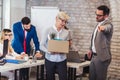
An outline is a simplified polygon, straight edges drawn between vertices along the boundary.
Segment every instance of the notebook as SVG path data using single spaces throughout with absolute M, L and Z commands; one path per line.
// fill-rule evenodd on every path
M 67 61 L 69 62 L 73 62 L 80 63 L 85 61 L 81 59 L 79 54 L 78 51 L 69 51 L 69 53 L 67 55 Z

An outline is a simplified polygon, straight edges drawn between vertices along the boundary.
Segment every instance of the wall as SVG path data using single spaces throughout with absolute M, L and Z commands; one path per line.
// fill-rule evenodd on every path
M 67 26 L 72 30 L 73 30 L 74 35 L 73 37 L 73 41 L 75 42 L 74 44 L 79 48 L 79 52 L 82 53 L 86 53 L 86 50 L 88 50 L 88 47 L 90 43 L 91 34 L 93 30 L 95 22 L 95 8 L 100 4 L 105 4 L 109 5 L 106 0 L 105 1 L 101 0 L 99 2 L 96 0 L 59 0 L 61 1 L 57 0 L 56 1 L 52 0 L 43 0 L 45 1 L 39 0 L 27 0 L 27 15 L 30 16 L 30 6 L 49 6 L 58 7 L 59 9 L 64 11 L 68 13 L 71 17 L 71 18 Z
M 10 24 L 10 0 L 3 0 L 3 23 L 2 27 L 7 28 L 9 28 Z
M 26 4 L 26 0 L 3 0 L 3 27 L 6 28 L 10 28 L 14 22 L 21 20 L 21 18 L 25 16 L 26 12 L 25 10 Z
M 114 27 L 114 31 L 112 40 L 112 44 L 111 48 L 112 52 L 112 62 L 110 66 L 109 71 L 108 73 L 111 79 L 112 80 L 120 80 L 120 7 L 119 9 L 120 5 L 120 0 L 109 0 L 111 10 L 111 14 L 113 19 L 112 20 Z
M 27 0 L 27 12 L 27 16 L 30 16 L 30 7 L 33 6 L 46 6 L 57 7 L 62 10 L 68 13 L 71 17 L 67 26 L 72 30 L 74 34 L 73 35 L 73 41 L 75 45 L 79 49 L 79 53 L 82 54 L 83 54 L 87 53 L 88 49 L 89 49 L 91 36 L 93 30 L 96 23 L 95 18 L 95 11 L 97 6 L 104 4 L 110 7 L 111 11 L 111 15 L 113 19 L 114 30 L 114 34 L 113 35 L 111 49 L 113 57 L 112 55 L 112 57 L 113 59 L 108 71 L 108 77 L 110 77 L 110 80 L 119 80 L 120 78 L 120 53 L 119 55 L 120 49 L 120 26 L 119 28 L 120 22 L 120 8 L 119 10 L 120 1 L 118 0 Z
M 26 8 L 26 0 L 11 0 L 11 5 L 10 9 L 11 7 L 10 11 L 11 9 L 10 16 L 10 25 L 11 27 L 13 23 L 17 21 L 20 21 L 22 18 L 23 17 L 26 15 L 25 6 Z

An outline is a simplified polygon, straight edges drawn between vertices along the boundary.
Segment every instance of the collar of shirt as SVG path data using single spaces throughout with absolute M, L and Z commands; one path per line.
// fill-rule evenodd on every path
M 62 32 L 63 28 L 59 31 L 58 31 L 56 26 L 54 25 L 53 27 L 57 33 L 57 34 L 56 38 L 59 39 L 60 39 L 60 33 Z
M 25 29 L 25 38 L 27 35 L 27 31 Z M 22 25 L 21 23 L 22 27 L 23 31 L 24 31 L 23 23 Z
M 21 24 L 22 26 L 23 31 L 24 29 L 23 24 Z
M 59 33 L 62 32 L 63 28 L 62 27 L 60 31 L 58 31 L 56 26 L 54 25 L 53 27 L 56 31 L 57 32 Z
M 108 18 L 105 19 L 105 20 L 98 23 L 98 26 L 101 26 Z

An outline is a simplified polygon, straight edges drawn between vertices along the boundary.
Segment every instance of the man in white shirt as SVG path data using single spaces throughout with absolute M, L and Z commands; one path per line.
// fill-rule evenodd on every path
M 112 25 L 109 17 L 109 13 L 110 11 L 108 7 L 104 5 L 102 5 L 98 7 L 96 11 L 96 20 L 98 23 L 95 29 L 94 29 L 91 41 L 90 51 L 88 52 L 88 56 L 89 58 L 93 57 L 92 58 L 90 66 L 90 73 L 89 80 L 106 80 L 107 72 L 108 67 L 111 61 L 111 54 L 110 47 L 111 41 L 113 30 L 113 25 Z

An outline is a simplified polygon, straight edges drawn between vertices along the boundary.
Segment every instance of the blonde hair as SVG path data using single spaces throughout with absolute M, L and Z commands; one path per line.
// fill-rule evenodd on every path
M 68 20 L 70 17 L 68 14 L 62 11 L 60 11 L 57 15 L 57 17 L 63 19 L 64 20 Z
M 5 33 L 10 33 L 12 31 L 9 29 L 3 29 L 1 33 L 0 39 L 0 43 L 4 44 L 3 43 L 3 42 L 5 38 Z M 11 45 L 11 42 L 9 40 L 8 45 L 8 52 L 9 54 L 13 52 L 14 51 Z

